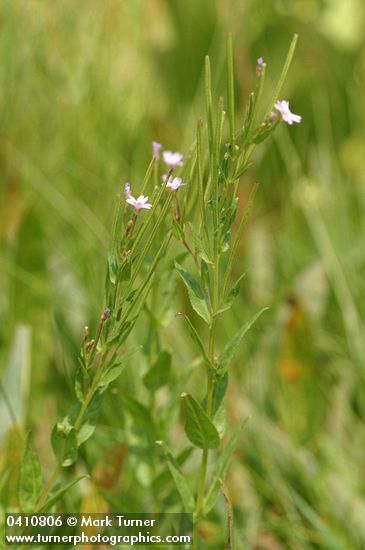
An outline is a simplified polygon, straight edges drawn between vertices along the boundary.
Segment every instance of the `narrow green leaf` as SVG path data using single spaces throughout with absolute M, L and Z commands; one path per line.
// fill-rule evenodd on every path
M 108 267 L 109 279 L 112 284 L 115 284 L 117 279 L 118 269 L 118 262 L 116 257 L 114 253 L 109 253 L 108 256 Z
M 114 212 L 113 216 L 112 229 L 111 233 L 112 237 L 111 242 L 112 246 L 112 250 L 116 252 L 118 250 L 120 237 L 120 231 L 121 219 L 122 207 L 123 201 L 120 193 L 118 193 L 116 197 Z
M 209 56 L 205 56 L 205 90 L 206 110 L 207 118 L 208 134 L 208 138 L 210 154 L 213 155 L 213 123 L 212 104 L 211 81 L 211 76 L 210 61 Z
M 199 201 L 200 210 L 200 214 L 202 222 L 202 228 L 204 232 L 206 238 L 207 234 L 208 226 L 206 216 L 205 197 L 203 177 L 203 167 L 202 144 L 202 119 L 199 119 L 197 125 L 197 157 L 198 179 Z
M 233 304 L 234 301 L 239 294 L 241 285 L 241 282 L 246 273 L 243 273 L 239 278 L 231 289 L 228 293 L 224 300 L 222 304 L 219 308 L 217 312 L 217 315 L 229 309 L 230 309 Z
M 217 374 L 222 375 L 226 373 L 229 366 L 243 337 L 248 331 L 254 323 L 263 312 L 269 308 L 264 307 L 260 310 L 254 317 L 243 325 L 236 333 L 233 337 L 228 343 L 223 350 L 219 358 L 217 372 Z
M 109 385 L 109 384 L 119 377 L 119 376 L 124 369 L 126 365 L 116 364 L 114 364 L 103 374 L 99 384 L 98 387 L 103 389 L 103 392 Z
M 198 256 L 204 260 L 208 264 L 213 264 L 210 254 L 209 246 L 205 239 L 198 232 L 192 223 L 190 223 L 189 226 L 192 233 L 194 244 L 195 249 Z
M 236 448 L 242 431 L 248 419 L 246 419 L 235 431 L 227 445 L 224 448 L 215 466 L 212 477 L 206 497 L 204 501 L 204 515 L 206 515 L 213 507 L 219 494 L 220 483 L 220 479 L 224 479 L 227 470 L 231 459 Z
M 231 145 L 234 155 L 235 139 L 235 129 L 234 94 L 234 63 L 233 56 L 232 35 L 233 34 L 229 33 L 227 39 L 227 87 L 228 107 L 228 111 L 230 131 L 230 137 Z
M 131 277 L 132 262 L 128 259 L 126 260 L 125 260 L 121 267 L 119 271 L 118 276 L 119 281 L 129 281 Z
M 266 67 L 266 63 L 263 63 L 261 68 L 257 74 L 257 82 L 255 92 L 253 98 L 253 107 L 250 118 L 249 122 L 245 130 L 245 136 L 246 142 L 250 143 L 252 134 L 254 132 L 255 124 L 258 112 L 261 102 L 262 94 L 265 81 Z
M 221 173 L 226 183 L 228 181 L 228 177 L 231 157 L 230 143 L 226 143 L 225 146 L 226 150 L 221 161 L 220 165 Z
M 194 498 L 189 487 L 187 483 L 186 478 L 182 472 L 178 463 L 172 454 L 170 450 L 166 444 L 162 441 L 155 441 L 162 449 L 165 456 L 167 460 L 167 464 L 177 489 L 179 493 L 185 509 L 186 513 L 192 513 L 195 507 L 195 503 Z
M 171 476 L 169 468 L 165 468 L 165 469 L 161 471 L 153 481 L 153 489 L 156 494 L 161 493 L 166 486 L 171 480 Z M 189 458 L 194 450 L 193 446 L 189 446 L 177 455 L 175 459 L 180 469 L 184 464 Z
M 77 460 L 78 452 L 77 432 L 72 426 L 70 430 L 65 429 L 64 423 L 59 422 L 53 428 L 51 436 L 51 444 L 58 463 L 61 467 L 69 467 Z
M 236 217 L 237 207 L 237 199 L 234 199 L 230 205 L 222 210 L 220 215 L 219 226 L 219 245 L 223 252 L 227 249 L 227 241 L 229 242 L 231 234 L 231 230 Z
M 232 234 L 231 227 L 222 237 L 222 238 L 219 244 L 219 253 L 223 253 L 230 249 L 231 239 Z
M 112 334 L 110 338 L 107 342 L 107 346 L 110 347 L 117 343 L 122 341 L 122 337 L 124 337 L 124 335 L 125 331 L 129 330 L 132 320 L 124 322 L 121 326 L 122 327 L 118 327 L 118 332 Z
M 82 405 L 80 402 L 76 402 L 71 408 L 68 414 L 64 417 L 62 421 L 58 423 L 61 431 L 65 432 L 63 433 L 68 433 L 74 426 L 76 421 L 79 416 L 81 409 Z
M 174 219 L 172 221 L 173 232 L 176 239 L 180 241 L 183 241 L 185 237 L 184 238 L 184 233 L 183 229 L 179 223 Z
M 128 293 L 129 294 L 125 297 L 125 301 L 131 303 L 132 303 L 135 297 L 136 296 L 139 289 L 137 288 Z
M 79 357 L 79 363 L 76 369 L 75 378 L 75 386 L 74 384 L 76 396 L 79 401 L 82 402 L 85 396 L 85 391 L 88 385 L 89 376 L 85 366 Z
M 106 369 L 102 376 L 98 385 L 102 392 L 106 390 L 110 383 L 117 379 L 126 366 L 127 362 L 131 356 L 135 354 L 142 346 L 136 346 L 130 350 L 125 353 L 119 360 Z
M 88 476 L 80 476 L 74 480 L 69 483 L 65 485 L 59 490 L 54 493 L 50 497 L 41 508 L 37 510 L 37 513 L 43 513 L 47 511 L 62 498 L 64 494 L 68 492 L 70 488 L 83 479 L 84 479 Z
M 253 136 L 251 141 L 255 144 L 258 144 L 262 142 L 266 139 L 272 134 L 279 122 L 279 119 L 274 120 L 276 121 L 270 122 L 266 122 L 261 125 Z
M 202 258 L 201 260 L 200 278 L 201 284 L 203 289 L 209 289 L 210 287 L 210 282 L 211 280 L 208 265 Z
M 237 139 L 243 151 L 246 144 L 247 144 L 248 138 L 249 133 L 252 126 L 252 122 L 254 109 L 254 93 L 252 92 L 249 96 L 248 103 L 247 103 L 243 127 L 239 130 L 238 134 Z M 237 166 L 236 171 L 235 177 L 238 178 L 239 176 L 237 172 Z
M 83 417 L 81 426 L 77 432 L 77 445 L 79 446 L 90 438 L 93 433 L 95 429 L 99 414 L 102 398 L 103 389 L 99 389 L 94 395 Z
M 77 436 L 77 442 L 78 446 L 81 446 L 81 444 L 88 440 L 93 434 L 95 430 L 95 424 L 91 424 L 88 422 L 84 422 L 83 424 L 78 431 Z
M 167 351 L 162 351 L 155 362 L 145 375 L 143 381 L 146 387 L 150 390 L 155 391 L 161 387 L 167 384 L 169 380 L 171 371 L 171 356 Z
M 205 294 L 198 281 L 198 280 L 181 267 L 176 261 L 175 263 L 175 267 L 187 288 L 190 301 L 193 308 L 200 317 L 202 317 L 207 324 L 210 324 L 211 320 L 209 311 L 206 300 Z
M 223 97 L 220 97 L 218 101 L 216 120 L 215 134 L 214 141 L 214 154 L 215 152 L 214 160 L 218 165 L 219 159 L 219 155 L 220 151 L 221 143 L 223 128 L 225 114 L 224 107 L 224 102 Z
M 153 157 L 148 167 L 143 180 L 141 189 L 140 194 L 144 194 L 145 191 L 151 177 L 154 169 L 158 163 L 158 159 L 154 157 Z
M 218 376 L 214 377 L 213 393 L 212 398 L 212 414 L 215 415 L 218 410 L 223 402 L 224 397 L 228 386 L 228 374 L 227 372 L 222 376 Z
M 125 316 L 126 320 L 131 312 L 134 316 L 128 321 L 124 320 L 121 324 L 120 332 L 116 340 L 118 343 L 116 349 L 117 351 L 124 343 L 128 336 L 132 330 L 136 322 L 142 308 L 144 307 L 146 299 L 148 295 L 154 280 L 155 274 L 150 272 L 146 276 L 147 282 L 142 282 L 141 286 L 143 289 L 142 291 L 138 291 L 134 304 L 131 304 L 130 308 Z
M 19 493 L 19 500 L 22 511 L 26 513 L 33 512 L 42 493 L 42 473 L 38 454 L 30 450 L 29 439 L 28 441 L 25 450 L 20 472 Z
M 214 369 L 213 376 L 213 387 L 212 398 L 211 413 L 213 417 L 214 417 L 221 405 L 223 401 L 228 385 L 228 372 L 224 373 L 223 376 L 217 376 L 217 369 Z M 207 396 L 203 399 L 202 406 L 205 411 L 207 404 Z
M 240 179 L 243 174 L 247 171 L 249 166 L 248 159 L 249 158 L 245 157 L 244 158 L 242 163 L 237 165 L 236 169 L 232 178 L 234 182 Z M 251 147 L 255 148 L 255 145 L 251 145 Z
M 221 440 L 224 435 L 226 430 L 227 424 L 227 419 L 226 410 L 224 402 L 221 402 L 221 403 L 218 409 L 213 416 L 212 421 L 213 419 L 213 423 L 216 428 L 219 435 L 219 436 Z
M 189 333 L 193 341 L 200 352 L 206 365 L 214 371 L 215 370 L 209 359 L 204 347 L 203 343 L 198 333 L 187 315 L 183 312 L 179 312 L 178 315 L 184 318 L 189 331 Z
M 204 449 L 207 448 L 215 448 L 219 446 L 220 440 L 219 435 L 216 428 L 200 405 L 197 403 L 193 397 L 186 393 L 182 393 L 181 396 L 183 400 L 185 415 L 185 431 L 187 436 L 192 443 L 197 446 Z

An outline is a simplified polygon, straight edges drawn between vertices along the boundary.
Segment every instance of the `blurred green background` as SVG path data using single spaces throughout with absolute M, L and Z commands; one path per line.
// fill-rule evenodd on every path
M 84 324 L 94 328 L 100 313 L 105 265 L 115 194 L 126 180 L 137 190 L 151 156 L 151 140 L 159 141 L 168 149 L 186 151 L 193 139 L 196 118 L 204 112 L 202 72 L 205 53 L 211 56 L 215 94 L 224 95 L 226 32 L 233 32 L 234 41 L 238 121 L 243 119 L 245 102 L 254 85 L 256 58 L 263 56 L 268 65 L 267 93 L 271 93 L 293 34 L 299 33 L 298 47 L 283 96 L 303 118 L 302 124 L 290 128 L 283 125 L 257 153 L 254 164 L 242 183 L 242 197 L 253 180 L 262 183 L 236 268 L 247 271 L 240 300 L 221 328 L 221 341 L 264 304 L 271 308 L 250 333 L 238 356 L 228 394 L 228 417 L 233 425 L 248 414 L 251 418 L 227 480 L 235 508 L 237 536 L 244 548 L 275 550 L 286 548 L 360 549 L 365 547 L 365 373 L 364 290 L 365 261 L 364 92 L 365 60 L 364 5 L 361 0 L 117 0 L 78 2 L 63 0 L 59 2 L 3 0 L 0 5 L 0 178 L 1 283 L 0 288 L 0 358 L 3 381 L 15 416 L 30 429 L 46 470 L 52 462 L 48 439 L 52 424 L 64 414 L 72 401 L 72 369 L 76 362 Z M 135 471 L 133 459 L 125 461 L 118 390 L 123 390 L 123 379 L 104 407 L 98 444 L 100 463 L 90 457 L 94 470 L 109 465 L 122 495 L 140 494 L 144 499 L 143 472 Z M 168 347 L 174 353 L 176 371 L 183 368 L 191 346 L 172 315 L 163 332 Z M 2 395 L 0 407 L 1 468 L 13 453 L 10 416 Z M 82 504 L 85 508 L 100 497 L 89 488 Z M 214 522 L 206 522 L 206 537 L 214 539 Z M 138 363 L 128 384 L 138 388 Z M 142 322 L 133 338 L 142 341 L 146 330 Z

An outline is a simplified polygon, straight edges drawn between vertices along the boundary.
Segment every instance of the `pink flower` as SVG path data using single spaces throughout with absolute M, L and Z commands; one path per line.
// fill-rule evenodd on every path
M 134 207 L 134 208 L 137 214 L 142 209 L 150 209 L 152 208 L 152 204 L 148 203 L 148 197 L 143 195 L 140 195 L 137 199 L 133 197 L 130 193 L 130 187 L 128 196 L 126 193 L 126 202 Z
M 291 125 L 294 123 L 292 122 L 300 123 L 302 119 L 303 118 L 299 115 L 294 114 L 290 111 L 289 107 L 289 103 L 288 101 L 282 100 L 283 101 L 278 101 L 275 103 L 275 107 L 279 112 L 281 116 L 281 119 Z
M 179 189 L 181 187 L 186 185 L 186 184 L 182 182 L 182 178 L 178 177 L 172 178 L 172 176 L 170 176 L 167 182 L 166 187 L 175 191 Z M 167 177 L 167 174 L 165 174 L 162 178 L 163 183 L 164 183 Z
M 164 151 L 163 154 L 163 159 L 168 168 L 172 168 L 183 165 L 182 158 L 183 160 L 183 156 L 182 154 L 178 152 Z

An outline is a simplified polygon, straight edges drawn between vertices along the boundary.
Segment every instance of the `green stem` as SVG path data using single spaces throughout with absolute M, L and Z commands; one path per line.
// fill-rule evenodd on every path
M 153 157 L 149 165 L 144 178 L 141 189 L 140 194 L 144 194 L 145 191 L 151 177 L 152 170 L 157 171 L 158 169 L 158 159 L 154 157 Z
M 103 327 L 106 320 L 103 316 L 102 316 L 99 322 L 99 323 L 96 335 L 91 352 L 89 359 L 88 358 L 87 362 L 90 368 L 91 367 L 93 363 L 96 353 L 98 343 L 100 339 Z
M 212 322 L 210 326 L 208 355 L 212 365 L 215 365 L 215 343 L 217 322 L 214 316 L 217 308 L 219 297 L 219 265 L 218 242 L 216 237 L 214 242 L 215 262 L 213 267 L 212 312 Z M 208 459 L 209 455 L 209 448 L 203 449 L 201 465 L 198 491 L 194 516 L 193 539 L 193 550 L 198 548 L 198 533 L 199 523 L 202 516 L 203 510 L 205 490 Z M 208 370 L 206 412 L 209 419 L 212 415 L 212 409 L 214 382 L 212 372 Z
M 204 499 L 206 480 L 209 448 L 203 449 L 200 473 L 198 492 L 194 517 L 193 538 L 193 550 L 198 548 L 198 529 L 200 520 L 202 515 Z M 213 386 L 213 378 L 211 372 L 208 375 L 207 400 L 207 414 L 210 418 L 212 408 Z
M 35 511 L 37 512 L 42 509 L 43 505 L 44 505 L 49 494 L 56 482 L 60 473 L 60 466 L 61 465 L 57 464 L 51 476 L 50 477 L 48 482 L 39 500 Z
M 186 249 L 192 258 L 197 268 L 199 268 L 199 265 L 198 260 L 196 255 L 192 250 L 188 244 L 184 238 L 181 242 Z

